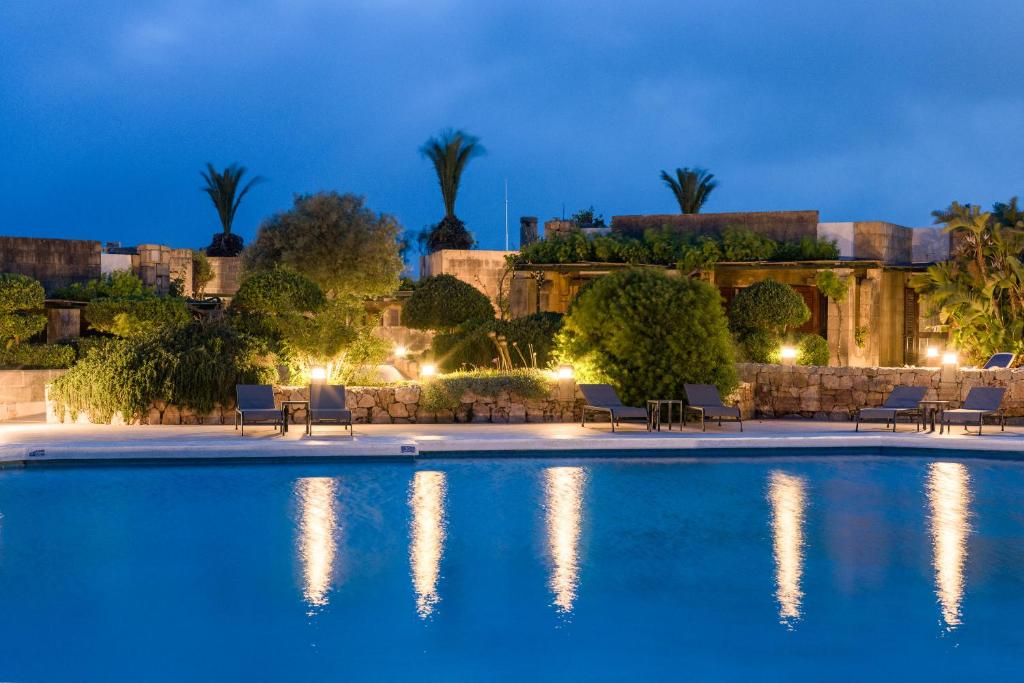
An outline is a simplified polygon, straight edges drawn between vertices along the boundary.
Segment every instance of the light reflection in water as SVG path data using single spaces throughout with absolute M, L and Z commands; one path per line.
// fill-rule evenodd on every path
M 304 598 L 311 607 L 322 607 L 328 604 L 328 595 L 333 581 L 337 552 L 338 514 L 338 485 L 335 479 L 322 477 L 301 478 L 295 482 L 295 491 L 300 507 L 300 531 L 298 543 L 298 550 L 303 569 Z
M 804 513 L 806 505 L 806 484 L 804 478 L 773 470 L 770 474 L 768 496 L 772 511 L 772 525 L 776 580 L 776 598 L 779 604 L 780 623 L 788 624 L 800 618 L 802 597 L 801 584 L 803 568 L 804 534 Z
M 446 474 L 439 471 L 417 471 L 413 478 L 409 502 L 412 514 L 410 534 L 410 559 L 413 583 L 417 598 L 417 612 L 423 620 L 430 616 L 439 600 L 438 583 L 446 533 L 445 505 L 446 485 Z
M 579 547 L 585 474 L 582 467 L 554 467 L 545 470 L 546 519 L 549 551 L 552 564 L 549 586 L 554 595 L 554 604 L 562 613 L 572 612 L 579 578 Z
M 927 493 L 930 509 L 930 526 L 933 548 L 933 563 L 935 571 L 936 591 L 941 606 L 943 619 L 950 631 L 961 624 L 961 606 L 964 590 L 964 569 L 967 556 L 967 539 L 970 532 L 969 522 L 971 493 L 968 470 L 962 463 L 936 462 L 928 465 Z

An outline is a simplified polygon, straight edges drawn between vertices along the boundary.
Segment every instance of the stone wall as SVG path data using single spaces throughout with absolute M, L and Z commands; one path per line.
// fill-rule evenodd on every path
M 420 407 L 420 386 L 413 384 L 394 387 L 348 387 L 347 392 L 347 406 L 352 412 L 355 423 L 431 423 L 472 422 L 480 423 L 571 422 L 579 419 L 582 400 L 578 397 L 574 400 L 560 400 L 555 390 L 547 399 L 525 400 L 504 393 L 496 397 L 477 396 L 467 391 L 461 398 L 461 406 L 455 411 L 428 412 Z M 155 402 L 141 420 L 142 424 L 163 425 L 234 424 L 234 405 L 216 409 L 205 415 L 162 402 Z M 308 400 L 308 387 L 277 387 L 274 394 L 278 404 L 285 400 Z M 72 422 L 71 415 L 58 415 L 51 403 L 47 403 L 47 422 Z M 304 423 L 305 413 L 302 409 L 293 412 L 292 423 Z M 79 414 L 74 422 L 88 423 L 88 416 Z M 114 419 L 114 424 L 125 424 L 124 420 L 119 416 Z
M 211 266 L 213 277 L 205 289 L 205 296 L 218 296 L 224 298 L 230 298 L 238 291 L 241 281 L 242 257 L 207 257 Z
M 505 272 L 506 256 L 517 252 L 496 250 L 463 250 L 443 249 L 423 257 L 421 265 L 421 277 L 428 277 L 443 274 L 449 274 L 477 288 L 490 299 L 497 310 L 497 305 L 501 279 Z
M 1008 370 L 946 369 L 910 367 L 812 367 L 739 364 L 740 379 L 753 387 L 752 395 L 743 397 L 745 412 L 768 418 L 794 416 L 828 419 L 850 419 L 858 407 L 880 405 L 896 385 L 929 387 L 927 398 L 952 401 L 952 407 L 958 407 L 971 388 L 977 386 L 1002 386 L 1008 388 L 1003 407 L 1008 417 L 1024 417 L 1024 368 Z
M 41 282 L 48 292 L 75 282 L 83 282 L 100 277 L 101 267 L 101 244 L 97 241 L 9 237 L 0 237 L 0 273 L 14 273 L 32 277 Z
M 41 417 L 46 411 L 46 385 L 64 373 L 66 370 L 0 370 L 0 421 L 37 417 Z

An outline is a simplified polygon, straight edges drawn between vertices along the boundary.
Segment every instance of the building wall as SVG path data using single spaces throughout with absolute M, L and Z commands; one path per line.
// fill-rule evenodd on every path
M 115 272 L 127 271 L 135 272 L 133 255 L 129 253 L 111 253 L 105 252 L 101 254 L 101 274 L 105 276 L 109 275 Z
M 475 287 L 488 296 L 497 311 L 501 281 L 506 271 L 506 256 L 518 252 L 498 250 L 461 250 L 443 249 L 423 257 L 421 265 L 421 273 L 423 277 L 445 274 L 451 275 Z
M 950 256 L 950 235 L 946 233 L 938 226 L 914 228 L 912 232 L 912 263 L 933 263 L 948 260 Z
M 46 413 L 46 385 L 63 374 L 66 370 L 0 370 L 0 422 L 7 420 L 22 419 L 29 417 L 40 417 Z
M 99 278 L 101 271 L 101 244 L 95 241 L 10 237 L 0 237 L 0 272 L 22 274 L 39 280 L 48 292 L 75 282 L 82 282 Z
M 214 257 L 210 256 L 208 260 L 211 266 L 213 277 L 205 289 L 206 296 L 218 296 L 224 298 L 230 298 L 237 292 L 241 282 L 242 268 L 242 257 Z

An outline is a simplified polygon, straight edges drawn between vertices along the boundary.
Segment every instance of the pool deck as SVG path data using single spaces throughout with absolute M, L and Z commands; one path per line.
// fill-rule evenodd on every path
M 98 462 L 193 462 L 208 461 L 416 459 L 468 457 L 497 457 L 511 453 L 553 457 L 651 457 L 794 456 L 803 453 L 854 453 L 888 455 L 934 455 L 1024 460 L 1024 427 L 1007 427 L 1005 433 L 986 425 L 984 437 L 966 435 L 956 426 L 952 434 L 916 433 L 911 426 L 902 425 L 896 435 L 872 424 L 857 434 L 852 423 L 804 420 L 747 421 L 743 434 L 732 424 L 710 427 L 705 434 L 689 426 L 682 431 L 647 432 L 641 427 L 629 426 L 612 435 L 606 425 L 584 429 L 575 424 L 481 424 L 357 425 L 354 438 L 335 427 L 318 428 L 312 437 L 305 436 L 300 425 L 282 437 L 268 427 L 249 427 L 243 438 L 230 426 L 152 426 L 58 425 L 8 422 L 0 423 L 0 466 Z

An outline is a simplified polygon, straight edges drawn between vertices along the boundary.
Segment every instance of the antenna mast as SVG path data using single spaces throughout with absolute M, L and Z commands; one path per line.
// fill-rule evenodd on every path
M 509 200 L 508 197 L 508 183 L 506 178 L 504 182 L 504 213 L 505 235 L 505 251 L 509 251 L 509 240 L 508 217 Z

